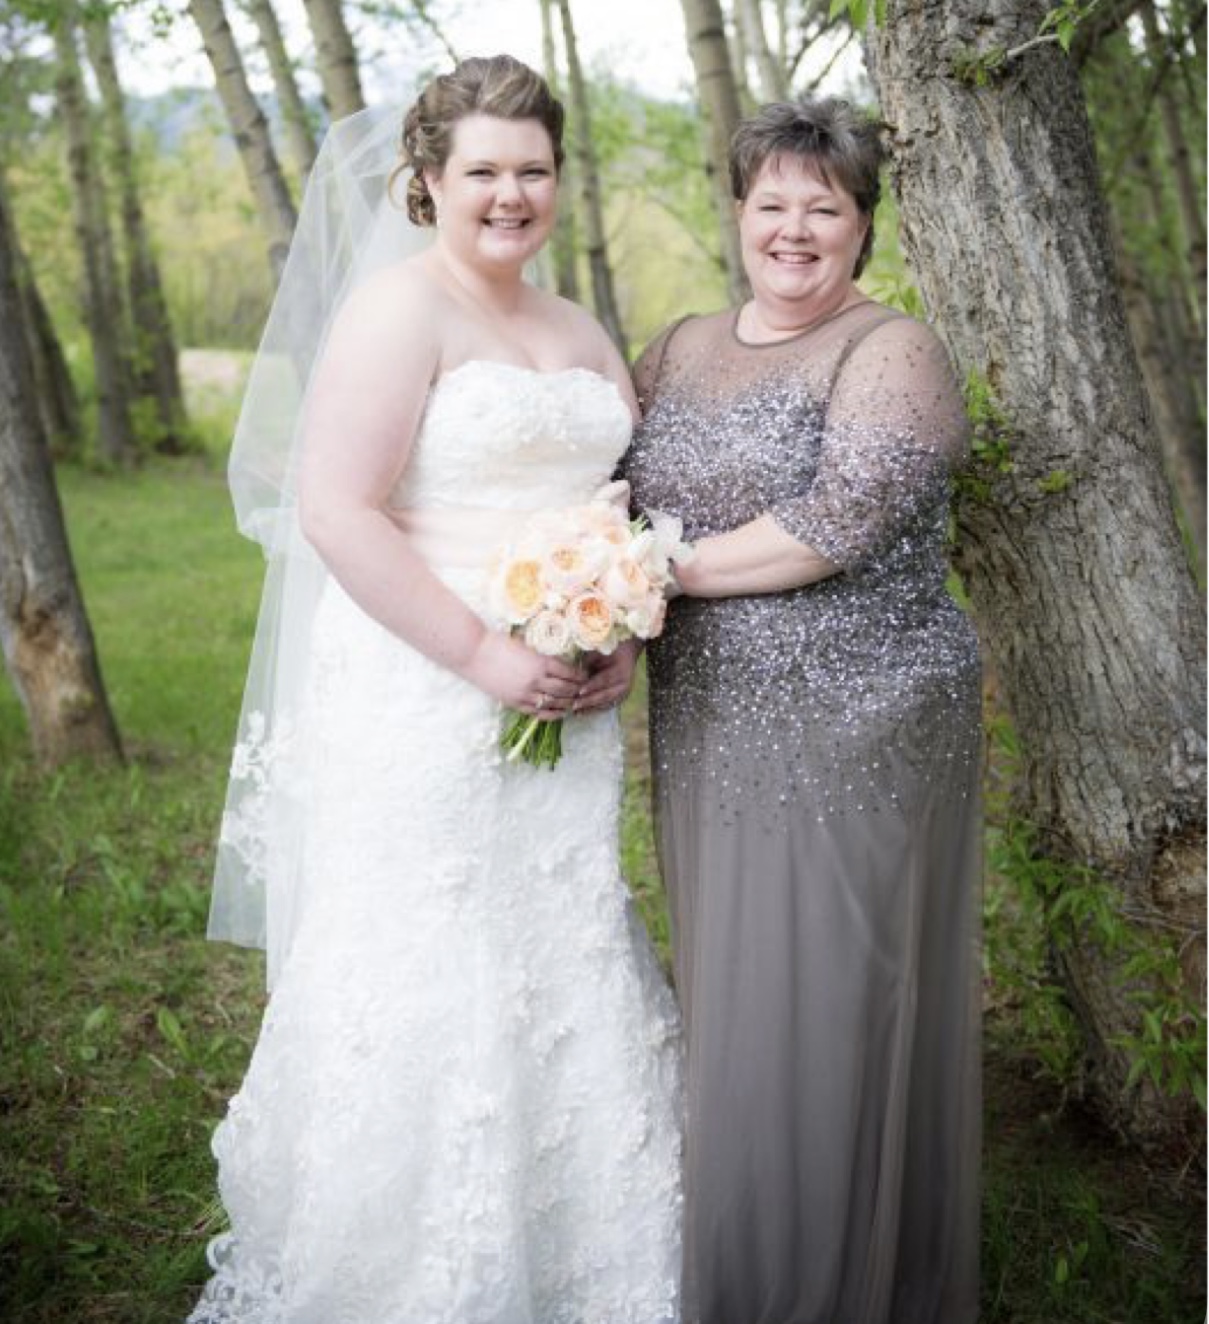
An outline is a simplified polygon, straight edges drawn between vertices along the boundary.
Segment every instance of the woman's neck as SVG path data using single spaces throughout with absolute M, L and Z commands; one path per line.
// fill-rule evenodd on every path
M 855 285 L 850 285 L 828 300 L 810 302 L 809 306 L 790 300 L 776 300 L 755 296 L 740 308 L 737 325 L 741 338 L 754 343 L 771 343 L 796 336 L 856 303 L 865 302 L 867 298 Z
M 434 249 L 434 255 L 448 278 L 456 288 L 477 311 L 490 318 L 505 320 L 517 312 L 521 304 L 525 290 L 521 268 L 485 269 L 459 259 L 439 242 Z

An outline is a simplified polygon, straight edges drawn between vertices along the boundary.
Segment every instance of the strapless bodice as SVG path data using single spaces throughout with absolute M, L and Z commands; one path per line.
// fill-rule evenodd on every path
M 391 498 L 390 507 L 429 510 L 449 507 L 520 512 L 584 502 L 610 477 L 630 440 L 632 416 L 613 382 L 583 367 L 548 373 L 497 361 L 470 360 L 434 382 L 408 465 Z

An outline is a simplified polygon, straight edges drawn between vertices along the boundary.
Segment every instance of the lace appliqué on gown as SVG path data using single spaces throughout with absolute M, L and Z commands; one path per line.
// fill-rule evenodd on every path
M 679 1028 L 674 1006 L 617 867 L 621 747 L 615 713 L 568 720 L 562 761 L 553 772 L 505 763 L 498 754 L 499 710 L 493 701 L 386 633 L 331 581 L 316 614 L 306 698 L 293 731 L 248 723 L 234 761 L 253 791 L 225 829 L 249 851 L 273 849 L 256 803 L 278 775 L 298 779 L 292 794 L 306 806 L 295 888 L 299 919 L 248 1073 L 213 1141 L 231 1232 L 211 1245 L 212 1278 L 190 1324 L 674 1324 L 679 1318 L 680 1131 Z M 629 417 L 612 385 L 589 373 L 544 375 L 496 364 L 468 365 L 436 386 L 401 492 L 411 505 L 453 504 L 552 506 L 582 501 L 609 475 L 629 436 Z M 454 590 L 477 604 L 482 569 L 438 570 Z

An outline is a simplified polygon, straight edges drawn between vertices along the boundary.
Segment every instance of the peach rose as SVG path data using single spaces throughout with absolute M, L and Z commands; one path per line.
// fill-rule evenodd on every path
M 587 651 L 610 652 L 615 646 L 613 613 L 608 602 L 601 594 L 594 592 L 585 592 L 572 599 L 567 608 L 572 636 L 577 645 Z
M 542 607 L 545 590 L 542 578 L 540 563 L 535 559 L 517 559 L 503 563 L 496 582 L 495 602 L 500 614 L 511 624 L 524 624 Z

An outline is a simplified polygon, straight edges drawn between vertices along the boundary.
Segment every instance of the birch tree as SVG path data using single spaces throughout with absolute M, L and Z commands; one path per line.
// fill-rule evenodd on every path
M 564 41 L 574 128 L 574 141 L 578 169 L 587 254 L 592 285 L 594 311 L 623 357 L 628 359 L 628 346 L 617 303 L 607 247 L 601 185 L 592 138 L 590 111 L 586 86 L 579 59 L 569 0 L 555 0 L 559 11 Z
M 730 295 L 734 303 L 744 302 L 750 292 L 742 261 L 736 212 L 729 185 L 727 161 L 730 141 L 741 117 L 739 97 L 733 72 L 720 0 L 682 0 L 688 47 L 694 69 L 699 101 L 705 118 L 705 167 L 715 201 Z
M 0 180 L 0 640 L 7 668 L 26 713 L 37 759 L 43 767 L 53 767 L 73 757 L 121 758 L 120 743 L 100 674 L 94 642 L 74 572 L 45 435 L 32 390 L 33 372 L 23 302 L 17 289 L 15 249 L 9 205 Z
M 82 262 L 84 307 L 94 367 L 100 453 L 112 463 L 125 464 L 133 457 L 133 432 L 130 413 L 130 379 L 126 356 L 125 311 L 121 300 L 100 170 L 94 143 L 90 113 L 80 68 L 75 0 L 63 0 L 53 32 L 56 57 L 56 93 L 63 124 L 71 183 L 73 221 Z
M 562 297 L 579 302 L 579 286 L 576 247 L 576 183 L 573 157 L 569 154 L 564 161 L 561 174 L 559 210 L 551 245 L 557 291 Z M 544 76 L 554 95 L 563 99 L 554 22 L 554 0 L 540 0 Z
M 296 221 L 296 211 L 273 144 L 265 117 L 249 86 L 242 60 L 227 19 L 222 0 L 188 0 L 189 11 L 197 26 L 215 78 L 216 86 L 247 178 L 268 243 L 269 259 L 275 278 L 280 278 Z
M 789 90 L 786 63 L 774 54 L 765 29 L 761 0 L 736 0 L 736 25 L 744 35 L 744 44 L 757 70 L 759 100 L 766 102 L 784 102 L 789 97 Z
M 1205 668 L 1203 607 L 1181 545 L 1149 408 L 1119 296 L 1109 223 L 1076 69 L 1057 43 L 1039 38 L 1047 10 L 1044 0 L 887 0 L 885 22 L 871 30 L 872 69 L 882 114 L 893 127 L 893 177 L 906 252 L 930 310 L 971 388 L 977 458 L 958 506 L 958 564 L 1023 752 L 1017 812 L 1032 863 L 1050 881 L 1056 958 L 1086 1037 L 1094 1099 L 1107 1119 L 1140 1142 L 1199 1144 L 1202 1127 L 1188 1096 L 1155 1087 L 1197 1050 L 1186 1038 L 1203 992 L 1205 872 Z
M 186 422 L 175 338 L 164 295 L 160 272 L 143 211 L 134 147 L 113 49 L 109 13 L 100 7 L 91 9 L 84 24 L 86 47 L 101 95 L 109 153 L 119 195 L 125 254 L 125 274 L 134 341 L 133 347 L 134 391 L 153 401 L 157 426 L 156 447 L 167 452 L 181 449 Z
M 334 119 L 339 119 L 365 108 L 365 103 L 360 82 L 356 52 L 345 19 L 340 0 L 303 0 L 307 16 L 315 42 L 317 63 L 323 89 L 323 97 L 330 116 Z
M 268 62 L 290 152 L 303 184 L 313 167 L 317 154 L 317 146 L 307 110 L 301 95 L 281 28 L 271 0 L 243 0 L 244 8 L 255 24 L 261 44 Z

